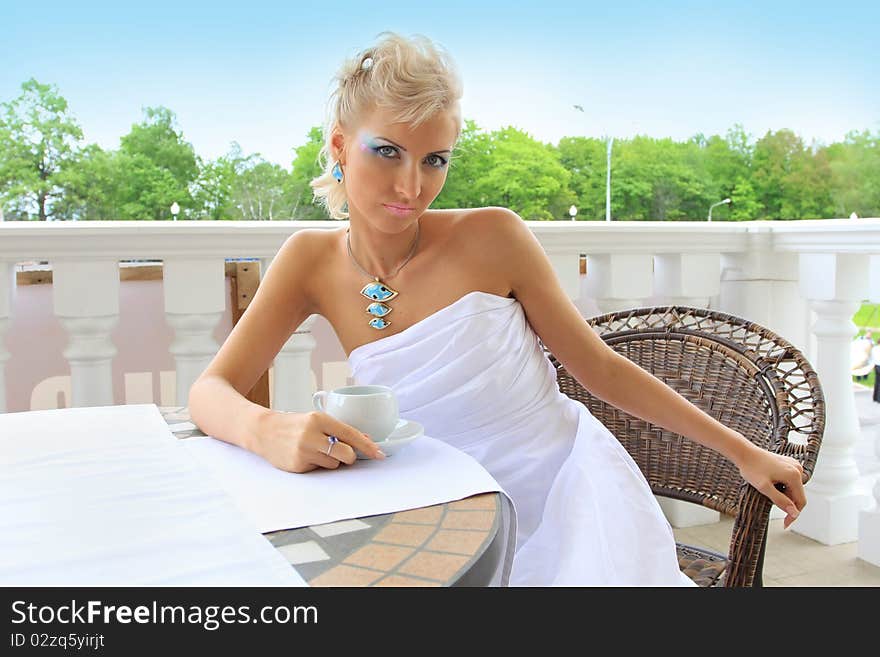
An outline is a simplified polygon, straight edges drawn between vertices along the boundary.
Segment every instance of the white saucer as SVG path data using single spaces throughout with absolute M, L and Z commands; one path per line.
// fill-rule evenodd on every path
M 377 445 L 388 458 L 418 438 L 424 435 L 424 428 L 420 423 L 402 418 L 400 418 L 395 428 L 389 436 L 384 441 L 377 441 Z M 366 459 L 368 458 L 359 451 L 355 450 L 358 459 Z

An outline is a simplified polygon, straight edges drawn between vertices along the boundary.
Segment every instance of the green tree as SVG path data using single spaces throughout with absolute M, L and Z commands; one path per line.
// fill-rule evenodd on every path
M 762 207 L 758 199 L 754 188 L 748 178 L 744 176 L 737 179 L 729 196 L 731 198 L 730 211 L 730 219 L 734 221 L 741 221 L 754 220 L 761 216 L 762 211 Z
M 457 208 L 482 207 L 488 205 L 488 200 L 477 191 L 477 182 L 488 175 L 492 167 L 492 151 L 490 135 L 479 128 L 473 120 L 465 120 L 462 130 L 451 157 L 446 181 L 442 190 L 433 204 L 433 208 Z
M 258 154 L 252 154 L 243 163 L 243 168 L 236 177 L 232 191 L 232 202 L 238 212 L 238 218 L 249 220 L 293 220 L 298 198 L 292 193 L 289 173 L 281 166 L 266 161 Z
M 639 136 L 631 140 L 615 142 L 612 158 L 612 180 L 611 184 L 612 217 L 622 220 L 701 220 L 715 194 L 712 191 L 712 182 L 705 169 L 701 166 L 700 139 L 678 144 L 669 138 L 659 139 Z
M 749 176 L 749 169 L 750 157 L 736 146 L 740 138 L 732 135 L 730 130 L 727 138 L 712 136 L 707 140 L 706 145 L 701 154 L 700 162 L 702 167 L 712 181 L 712 185 L 719 200 L 731 195 L 738 180 Z
M 127 191 L 120 200 L 123 206 L 119 208 L 120 219 L 167 219 L 171 217 L 169 208 L 174 201 L 180 205 L 184 217 L 193 217 L 195 205 L 190 189 L 196 182 L 199 173 L 197 161 L 192 145 L 185 141 L 182 133 L 176 128 L 174 112 L 162 107 L 144 109 L 144 119 L 141 123 L 133 125 L 130 132 L 121 138 L 119 154 L 119 172 L 127 186 Z
M 294 199 L 293 213 L 296 219 L 303 220 L 313 220 L 328 219 L 326 212 L 321 206 L 315 203 L 313 191 L 310 185 L 311 180 L 319 176 L 322 172 L 318 157 L 324 141 L 323 136 L 323 130 L 319 127 L 313 127 L 308 134 L 306 143 L 296 148 L 291 173 L 289 177 L 287 193 Z
M 606 173 L 607 169 L 606 144 L 601 139 L 578 137 L 563 137 L 556 148 L 561 165 L 572 174 L 569 186 L 573 194 L 572 203 L 578 208 L 578 220 L 603 220 L 605 215 Z
M 831 172 L 826 155 L 814 156 L 811 150 L 805 147 L 802 139 L 790 130 L 784 129 L 774 133 L 770 131 L 756 143 L 753 160 L 752 181 L 758 199 L 762 205 L 765 219 L 790 219 L 819 218 L 833 214 L 833 201 L 831 195 Z
M 29 218 L 34 213 L 41 222 L 50 218 L 53 203 L 61 193 L 57 178 L 66 163 L 75 157 L 77 147 L 83 136 L 81 129 L 69 112 L 67 102 L 53 85 L 41 84 L 32 78 L 21 85 L 22 94 L 11 101 L 0 105 L 0 202 L 12 218 Z
M 117 206 L 124 184 L 119 175 L 119 156 L 114 152 L 105 151 L 94 143 L 85 148 L 58 173 L 57 181 L 63 192 L 53 206 L 53 213 L 58 219 L 69 220 L 112 220 L 118 218 Z
M 172 218 L 170 207 L 172 203 L 181 201 L 183 216 L 187 219 L 191 203 L 186 189 L 180 187 L 179 183 L 167 169 L 158 166 L 151 160 L 140 154 L 131 155 L 124 152 L 119 153 L 122 178 L 133 182 L 131 189 L 137 194 L 125 195 L 125 202 L 119 207 L 120 218 L 127 220 L 149 219 L 158 220 Z
M 573 196 L 567 185 L 571 174 L 561 165 L 553 146 L 540 143 L 523 131 L 509 127 L 490 133 L 487 139 L 480 137 L 474 124 L 469 121 L 462 136 L 465 140 L 457 147 L 458 161 L 450 170 L 447 180 L 448 191 L 444 189 L 445 195 L 434 207 L 448 207 L 454 203 L 459 207 L 502 206 L 510 208 L 528 220 L 550 220 L 561 216 L 561 205 Z
M 211 220 L 224 220 L 233 218 L 235 211 L 232 196 L 232 188 L 236 174 L 234 164 L 226 156 L 222 156 L 213 161 L 200 162 L 199 175 L 193 187 L 193 199 L 195 211 L 197 218 Z
M 880 132 L 873 134 L 869 131 L 849 131 L 842 142 L 833 144 L 823 149 L 828 159 L 831 175 L 831 192 L 833 207 L 833 217 L 848 217 L 853 212 L 862 217 L 880 217 Z
M 235 206 L 233 190 L 238 176 L 247 167 L 247 159 L 242 154 L 240 145 L 233 141 L 228 152 L 215 160 L 206 162 L 199 159 L 199 175 L 193 186 L 193 199 L 197 218 L 212 220 L 230 220 L 240 218 L 240 210 Z

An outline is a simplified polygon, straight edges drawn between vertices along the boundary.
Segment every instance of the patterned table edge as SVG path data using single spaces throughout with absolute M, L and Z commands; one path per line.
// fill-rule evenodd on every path
M 412 510 L 334 522 L 329 524 L 271 531 L 263 534 L 311 586 L 357 587 L 364 586 L 453 586 L 469 573 L 492 544 L 499 531 L 502 517 L 501 494 L 492 492 Z M 160 407 L 160 413 L 178 439 L 207 436 L 191 422 L 187 407 Z

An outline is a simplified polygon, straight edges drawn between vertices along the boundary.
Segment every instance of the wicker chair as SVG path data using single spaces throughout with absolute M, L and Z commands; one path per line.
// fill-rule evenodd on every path
M 586 320 L 609 346 L 661 380 L 724 425 L 738 431 L 759 446 L 798 459 L 808 480 L 813 472 L 826 420 L 824 397 L 816 374 L 800 350 L 764 327 L 732 315 L 699 308 L 670 306 L 632 309 L 599 316 Z M 556 368 L 561 392 L 578 400 L 617 437 L 638 464 L 656 495 L 688 501 L 736 517 L 727 556 L 693 546 L 678 544 L 680 568 L 701 586 L 760 586 L 771 500 L 743 481 L 735 464 L 712 450 L 631 415 L 596 398 L 586 391 L 548 351 L 547 355 Z

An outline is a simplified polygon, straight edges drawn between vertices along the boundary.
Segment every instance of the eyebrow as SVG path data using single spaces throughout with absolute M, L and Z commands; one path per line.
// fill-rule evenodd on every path
M 407 152 L 407 149 L 401 145 L 387 138 L 380 136 L 375 137 L 386 141 L 405 152 Z M 447 149 L 441 149 L 443 150 L 432 151 L 427 154 L 451 153 L 451 150 Z

